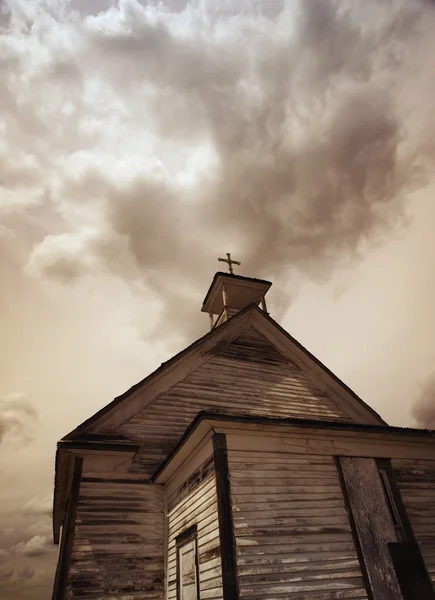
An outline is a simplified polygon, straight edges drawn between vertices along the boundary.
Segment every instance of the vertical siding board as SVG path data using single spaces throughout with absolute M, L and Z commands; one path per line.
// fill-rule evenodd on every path
M 187 377 L 118 429 L 120 434 L 141 443 L 141 448 L 135 461 L 135 469 L 151 476 L 159 465 L 174 448 L 186 429 L 200 410 L 215 410 L 219 412 L 238 413 L 252 415 L 283 417 L 295 417 L 348 422 L 353 420 L 328 397 L 314 386 L 294 364 L 276 350 L 273 345 L 253 329 L 250 329 Z
M 256 451 L 229 449 L 228 454 L 233 516 L 235 532 L 237 568 L 240 598 L 270 600 L 277 598 L 322 600 L 367 599 L 367 594 L 345 504 L 338 473 L 332 456 L 310 454 L 310 456 L 272 451 L 265 446 L 266 442 L 258 440 Z M 313 495 L 313 487 L 321 491 Z
M 407 514 L 411 523 L 415 538 L 420 548 L 421 553 L 434 589 L 435 591 L 435 460 L 393 460 L 392 464 L 396 479 Z

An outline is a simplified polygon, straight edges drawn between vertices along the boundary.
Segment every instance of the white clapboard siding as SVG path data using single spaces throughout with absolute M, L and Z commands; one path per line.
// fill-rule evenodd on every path
M 201 600 L 218 600 L 223 598 L 222 583 L 221 560 L 215 477 L 213 461 L 209 457 L 187 481 L 192 482 L 199 481 L 195 478 L 195 473 L 200 473 L 199 483 L 180 486 L 176 489 L 172 489 L 167 499 L 168 509 L 168 548 L 167 571 L 167 600 L 175 600 L 177 584 L 176 559 L 176 537 L 192 525 L 197 525 L 200 595 Z
M 351 421 L 350 417 L 329 398 L 312 384 L 293 363 L 279 353 L 269 341 L 251 328 L 191 374 L 118 429 L 119 434 L 141 443 L 141 449 L 135 462 L 136 470 L 151 474 L 176 445 L 183 433 L 199 411 L 203 410 L 275 417 L 295 417 L 320 420 Z
M 238 578 L 241 598 L 254 600 L 295 599 L 325 600 L 352 599 L 368 599 L 366 593 L 337 470 L 332 456 L 284 454 L 261 448 L 266 443 L 257 438 L 258 451 L 229 450 L 230 481 L 236 544 Z
M 425 563 L 432 582 L 435 588 L 435 460 L 394 460 L 393 465 L 400 492 Z
M 164 586 L 164 493 L 162 485 L 153 485 L 126 480 L 114 481 L 85 480 L 81 482 L 73 548 L 67 588 L 67 598 L 77 600 L 145 600 L 163 600 Z

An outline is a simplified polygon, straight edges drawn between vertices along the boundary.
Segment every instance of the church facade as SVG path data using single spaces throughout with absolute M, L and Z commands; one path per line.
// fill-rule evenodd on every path
M 53 518 L 54 540 L 60 547 L 52 600 L 261 600 L 435 600 L 435 433 L 425 430 L 391 427 L 268 315 L 265 298 L 271 282 L 217 272 L 201 309 L 210 315 L 210 331 L 59 441 L 57 450 Z

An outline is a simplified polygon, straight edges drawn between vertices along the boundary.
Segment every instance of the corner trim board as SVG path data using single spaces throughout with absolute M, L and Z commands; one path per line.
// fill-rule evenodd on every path
M 83 461 L 83 457 L 75 457 L 73 471 L 70 493 L 64 523 L 58 561 L 55 578 L 52 600 L 64 600 L 65 596 L 74 538 L 75 523 L 76 521 Z
M 213 438 L 214 460 L 216 475 L 216 484 L 217 500 L 222 567 L 222 574 L 223 596 L 223 600 L 238 600 L 239 596 L 236 559 L 236 547 L 232 511 L 231 495 L 227 448 L 226 439 L 226 435 L 222 433 L 214 433 Z

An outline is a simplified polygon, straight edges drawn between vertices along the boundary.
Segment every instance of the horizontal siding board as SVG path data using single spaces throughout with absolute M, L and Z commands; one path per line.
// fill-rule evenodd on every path
M 171 492 L 168 514 L 168 544 L 167 567 L 167 594 L 168 600 L 176 600 L 177 571 L 176 550 L 176 537 L 193 525 L 197 526 L 200 597 L 219 600 L 223 599 L 222 586 L 221 557 L 220 551 L 215 472 L 208 469 L 209 460 L 207 459 L 194 473 L 186 476 L 186 481 L 194 481 L 196 485 L 189 485 L 186 493 L 186 483 L 182 482 L 180 486 Z M 196 473 L 206 473 L 205 479 L 200 480 L 196 477 Z M 183 470 L 182 466 L 176 476 L 178 480 Z
M 294 456 L 290 447 L 285 454 L 268 450 L 262 453 L 260 444 L 255 451 L 231 449 L 228 451 L 240 594 L 240 598 L 272 600 L 276 598 L 303 599 L 367 598 L 361 571 L 337 470 L 332 455 Z
M 123 483 L 83 481 L 81 485 L 70 572 L 67 585 L 67 599 L 72 600 L 105 600 L 109 598 L 116 600 L 163 600 L 164 560 L 163 529 L 164 525 L 163 502 L 163 486 L 121 482 Z
M 158 466 L 175 447 L 186 429 L 200 410 L 215 410 L 220 412 L 279 417 L 298 417 L 310 419 L 352 421 L 335 403 L 309 381 L 295 365 L 282 355 L 263 337 L 253 329 L 249 329 L 170 390 L 158 398 L 149 406 L 118 429 L 120 434 L 140 443 L 141 447 L 135 458 L 133 472 L 152 475 Z
M 341 557 L 335 560 L 329 559 L 325 561 L 323 556 L 323 560 L 317 561 L 314 569 L 310 560 L 305 563 L 284 563 L 260 565 L 240 565 L 238 571 L 240 578 L 252 579 L 258 575 L 269 574 L 273 573 L 282 576 L 289 573 L 308 573 L 309 575 L 326 573 L 330 571 L 341 574 L 356 570 L 359 576 L 359 561 L 353 557 L 346 560 Z
M 290 552 L 288 553 L 281 551 L 278 556 L 271 554 L 239 555 L 238 561 L 239 569 L 239 573 L 243 573 L 274 569 L 284 570 L 291 569 L 306 569 L 311 570 L 314 561 L 319 569 L 325 559 L 325 552 Z M 328 550 L 328 559 L 327 564 L 334 568 L 337 562 L 340 566 L 348 564 L 360 564 L 353 549 L 347 550 L 334 551 Z
M 299 600 L 367 600 L 367 594 L 363 588 L 356 588 L 358 589 L 339 590 L 320 592 L 318 590 L 312 591 L 300 591 L 289 593 L 288 591 L 281 593 L 274 592 L 268 594 L 268 600 L 285 600 L 283 599 Z M 248 599 L 258 599 L 259 595 L 249 594 L 251 595 L 245 594 L 244 597 Z

